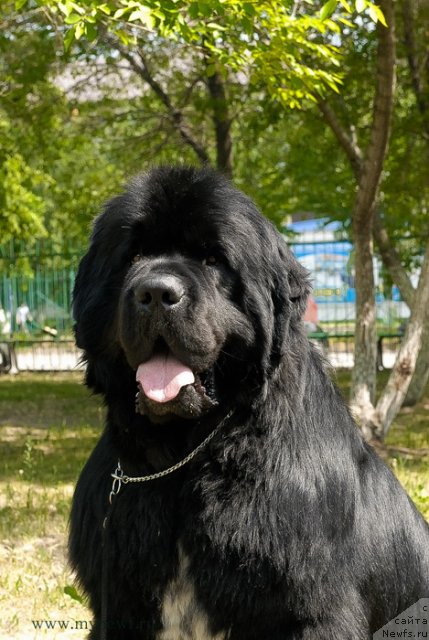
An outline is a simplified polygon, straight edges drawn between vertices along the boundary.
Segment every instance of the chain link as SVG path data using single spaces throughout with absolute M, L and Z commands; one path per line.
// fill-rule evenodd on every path
M 142 476 L 128 476 L 124 473 L 119 459 L 115 472 L 110 475 L 113 479 L 112 486 L 109 496 L 109 501 L 112 505 L 112 500 L 120 491 L 122 484 L 147 482 L 164 477 L 176 471 L 181 468 L 193 459 L 214 437 L 219 431 L 223 425 L 230 416 L 232 412 L 230 412 L 226 417 L 200 444 L 184 458 L 174 465 L 162 471 L 153 474 Z

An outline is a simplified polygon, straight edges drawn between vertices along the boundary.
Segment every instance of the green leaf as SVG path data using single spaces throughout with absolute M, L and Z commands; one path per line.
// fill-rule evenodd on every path
M 323 21 L 330 17 L 335 10 L 337 6 L 337 0 L 328 0 L 322 7 L 319 14 L 320 15 L 320 19 Z
M 141 8 L 134 10 L 130 15 L 128 19 L 130 22 L 138 20 L 144 25 L 151 29 L 153 28 L 154 24 L 150 9 L 147 7 L 141 7 Z
M 123 7 L 125 8 L 121 8 L 116 11 L 113 16 L 114 19 L 118 19 L 122 17 L 129 11 L 129 7 Z
M 85 35 L 88 41 L 92 42 L 96 39 L 98 35 L 98 31 L 96 27 L 92 24 L 88 23 L 86 25 L 85 31 Z
M 62 13 L 66 16 L 68 16 L 73 10 L 69 5 L 68 3 L 58 2 L 57 5 L 61 12 Z
M 249 2 L 245 2 L 243 6 L 244 11 L 249 17 L 253 17 L 257 15 L 257 13 L 253 3 Z M 311 3 L 312 0 L 310 0 Z
M 191 19 L 197 19 L 200 13 L 198 2 L 191 2 L 188 8 L 188 13 Z
M 383 13 L 380 8 L 376 5 L 371 5 L 369 8 L 369 14 L 373 21 L 376 22 L 378 21 L 386 27 L 388 26 L 385 20 L 384 14 Z
M 75 24 L 81 21 L 81 16 L 75 13 L 72 13 L 66 17 L 64 21 L 66 24 L 71 25 Z
M 75 39 L 78 40 L 80 39 L 83 34 L 84 36 L 85 29 L 84 24 L 81 22 L 77 24 L 75 28 Z
M 124 45 L 128 45 L 130 41 L 130 37 L 128 33 L 125 31 L 121 29 L 116 29 L 115 32 L 115 34 L 119 37 L 121 41 Z
M 348 1 L 346 0 L 339 0 L 341 4 L 348 13 L 350 13 L 352 12 L 352 8 Z
M 73 12 L 83 15 L 85 14 L 85 9 L 81 6 L 71 0 L 65 0 L 62 2 L 57 2 L 57 5 L 60 10 L 65 16 L 69 16 Z
M 109 16 L 111 13 L 111 8 L 106 4 L 102 4 L 98 6 L 98 10 Z
M 18 12 L 21 9 L 27 4 L 27 0 L 16 0 L 15 3 L 15 8 Z
M 207 17 L 207 18 L 214 14 L 211 4 L 208 2 L 201 2 L 199 5 L 199 10 L 202 16 Z
M 226 31 L 226 27 L 223 26 L 218 23 L 213 22 L 209 22 L 208 24 L 207 22 L 207 27 L 214 30 L 222 31 Z M 335 1 L 337 0 L 333 0 Z
M 365 0 L 356 0 L 355 5 L 356 10 L 359 14 L 360 13 L 366 9 L 367 4 Z
M 217 65 L 215 64 L 210 64 L 206 66 L 206 73 L 207 77 L 211 77 L 214 76 L 217 71 Z
M 84 601 L 82 596 L 80 596 L 75 587 L 71 585 L 68 585 L 64 587 L 64 594 L 65 594 L 69 596 L 74 600 L 82 604 L 83 604 Z
M 71 0 L 67 0 L 66 4 L 69 4 L 73 10 L 82 15 L 86 14 L 85 13 L 85 9 L 79 4 Z
M 338 17 L 338 21 L 350 28 L 352 29 L 356 26 L 350 21 L 343 17 Z
M 66 52 L 69 51 L 70 48 L 75 39 L 75 26 L 67 31 L 64 37 L 64 48 Z

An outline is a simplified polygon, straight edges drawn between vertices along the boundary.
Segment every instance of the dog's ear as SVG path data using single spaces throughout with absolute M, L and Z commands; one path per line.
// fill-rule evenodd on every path
M 106 203 L 101 214 L 96 218 L 90 240 L 90 244 L 87 252 L 80 262 L 73 292 L 73 317 L 75 321 L 75 332 L 77 344 L 81 349 L 100 351 L 101 343 L 108 335 L 114 319 L 116 308 L 115 297 L 111 294 L 121 277 L 121 266 L 124 260 L 122 247 L 127 243 L 120 241 L 126 235 L 127 222 L 123 213 L 126 209 L 125 196 L 117 196 Z
M 273 282 L 272 295 L 274 315 L 274 329 L 271 358 L 271 367 L 275 368 L 279 363 L 285 347 L 287 333 L 299 324 L 306 308 L 308 298 L 311 288 L 308 271 L 298 262 L 281 237 L 278 235 L 276 246 L 275 272 L 273 276 Z
M 116 352 L 111 345 L 115 345 L 116 327 L 116 300 L 112 292 L 118 290 L 123 275 L 121 268 L 123 259 L 120 239 L 124 234 L 121 227 L 123 216 L 117 203 L 120 198 L 114 198 L 106 204 L 103 211 L 95 222 L 88 250 L 80 262 L 73 292 L 73 305 L 74 331 L 77 346 L 84 351 L 83 360 L 87 363 L 86 376 L 87 385 L 97 392 L 105 393 L 109 382 L 112 377 L 111 371 L 115 369 L 114 361 L 119 357 L 119 348 Z
M 288 273 L 289 299 L 291 303 L 292 313 L 295 318 L 301 319 L 305 312 L 309 295 L 311 291 L 311 286 L 308 272 L 291 254 L 292 262 L 289 262 Z
M 112 376 L 112 371 L 119 371 L 120 350 L 115 348 L 115 297 L 109 294 L 109 278 L 112 278 L 109 262 L 109 253 L 101 249 L 93 238 L 87 253 L 82 259 L 80 263 L 73 293 L 73 303 L 74 331 L 77 346 L 83 351 L 83 360 L 86 364 L 85 380 L 88 387 L 106 396 L 121 377 Z
M 286 289 L 286 295 L 289 305 L 289 312 L 293 320 L 300 320 L 305 312 L 309 295 L 311 291 L 311 285 L 308 270 L 303 267 L 297 260 L 291 251 L 284 242 L 282 238 L 279 238 L 278 245 L 280 260 L 283 270 L 283 274 L 287 279 L 286 286 L 283 278 L 283 285 Z
M 94 271 L 96 248 L 92 243 L 89 249 L 85 256 L 81 259 L 78 270 L 74 286 L 73 293 L 72 310 L 73 314 L 76 343 L 79 348 L 84 349 L 91 340 L 91 336 L 87 335 L 85 318 L 94 296 L 93 285 L 94 287 Z

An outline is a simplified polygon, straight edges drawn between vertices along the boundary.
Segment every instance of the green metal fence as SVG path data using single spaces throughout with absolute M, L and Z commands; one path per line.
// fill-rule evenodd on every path
M 0 307 L 2 311 L 0 315 L 1 331 L 5 336 L 21 332 L 33 337 L 40 335 L 71 336 L 72 328 L 71 306 L 72 294 L 79 259 L 83 251 L 58 249 L 47 242 L 40 242 L 28 249 L 20 243 L 11 242 L 0 247 Z M 25 326 L 19 328 L 16 315 L 18 307 L 23 304 L 28 305 L 29 312 Z
M 70 341 L 66 348 L 62 342 L 66 355 L 64 362 L 71 362 L 77 358 L 76 352 L 72 358 L 73 340 L 71 308 L 73 287 L 80 257 L 85 252 L 83 247 L 60 247 L 47 240 L 28 247 L 19 242 L 11 242 L 0 247 L 0 340 L 14 342 L 16 351 L 22 352 L 20 362 L 25 363 L 25 368 L 46 368 L 46 359 L 36 357 L 36 340 L 56 342 L 59 350 L 61 341 Z M 306 320 L 309 336 L 323 348 L 335 366 L 352 366 L 355 310 L 355 298 L 352 244 L 338 226 L 326 225 L 321 221 L 304 221 L 291 225 L 285 232 L 285 239 L 300 262 L 309 269 L 313 282 L 313 293 Z M 380 259 L 374 259 L 374 270 L 377 292 L 377 322 L 379 357 L 379 366 L 391 366 L 409 315 L 408 307 L 401 301 L 397 290 L 384 281 Z M 24 303 L 29 307 L 29 314 L 25 327 L 18 327 L 16 319 L 17 308 Z M 29 350 L 23 352 L 23 340 L 32 345 L 34 360 L 28 358 Z M 54 354 L 49 362 L 60 362 Z

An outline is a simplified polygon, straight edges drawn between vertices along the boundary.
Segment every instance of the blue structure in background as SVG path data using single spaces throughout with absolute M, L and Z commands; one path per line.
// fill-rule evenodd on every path
M 310 271 L 313 284 L 313 296 L 318 304 L 330 302 L 343 303 L 355 303 L 356 295 L 354 285 L 354 275 L 351 265 L 351 256 L 354 246 L 347 240 L 341 238 L 341 225 L 337 222 L 329 222 L 325 219 L 318 219 L 314 220 L 305 220 L 289 224 L 286 230 L 294 232 L 295 236 L 288 236 L 286 240 L 300 263 Z
M 356 295 L 354 275 L 353 245 L 346 236 L 340 222 L 330 221 L 326 218 L 320 218 L 293 222 L 285 227 L 285 240 L 301 264 L 310 271 L 313 288 L 312 296 L 317 304 L 319 321 L 323 323 L 340 323 L 350 331 L 355 318 L 355 307 Z M 406 304 L 400 300 L 397 290 L 393 288 L 386 291 L 381 274 L 382 267 L 380 259 L 374 258 L 374 280 L 376 289 L 377 319 L 386 327 L 399 326 L 409 315 L 409 310 Z

